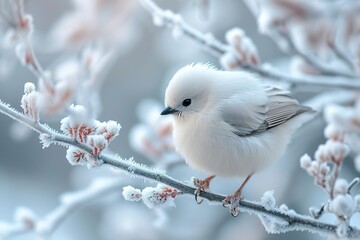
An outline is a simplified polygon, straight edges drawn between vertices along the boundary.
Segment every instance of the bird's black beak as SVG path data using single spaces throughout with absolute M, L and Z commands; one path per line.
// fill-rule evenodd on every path
M 164 109 L 161 113 L 161 115 L 166 115 L 173 114 L 177 112 L 179 112 L 179 110 L 174 109 L 170 107 L 168 107 Z

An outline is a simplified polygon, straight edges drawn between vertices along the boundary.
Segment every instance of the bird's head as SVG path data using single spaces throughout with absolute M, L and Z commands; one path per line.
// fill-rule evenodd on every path
M 197 64 L 193 65 L 188 65 L 180 69 L 173 77 L 170 81 L 165 94 L 165 103 L 166 107 L 160 115 L 165 115 L 172 114 L 179 118 L 186 118 L 202 111 L 205 110 L 209 102 L 209 98 L 211 90 L 211 83 L 212 75 L 216 70 L 207 65 L 201 64 Z

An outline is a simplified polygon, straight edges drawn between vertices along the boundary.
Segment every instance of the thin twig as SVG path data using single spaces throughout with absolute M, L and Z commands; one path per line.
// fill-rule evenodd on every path
M 53 82 L 52 84 L 51 80 L 45 73 L 35 54 L 34 49 L 32 45 L 30 37 L 31 37 L 31 32 L 27 33 L 29 34 L 20 34 L 18 35 L 22 38 L 22 42 L 26 50 L 28 63 L 26 65 L 31 72 L 37 77 L 39 81 L 43 81 L 45 87 L 50 91 L 48 92 L 52 92 Z M 16 24 L 15 29 L 21 32 L 26 18 L 26 14 L 24 8 L 24 4 L 23 0 L 13 0 L 11 2 Z
M 277 209 L 268 209 L 256 202 L 245 200 L 239 201 L 239 207 L 241 211 L 274 218 L 287 223 L 286 227 L 283 231 L 307 230 L 307 231 L 333 235 L 336 236 L 336 225 L 324 223 L 313 219 L 307 216 L 287 214 Z M 98 157 L 107 166 L 122 170 L 133 176 L 144 178 L 156 181 L 177 189 L 182 193 L 194 195 L 196 188 L 187 185 L 165 174 L 159 170 L 147 168 L 130 160 L 123 159 L 117 156 L 104 154 Z M 0 102 L 0 112 L 24 124 L 40 134 L 48 134 L 50 137 L 52 142 L 65 146 L 74 146 L 83 150 L 92 155 L 92 149 L 86 145 L 75 140 L 63 134 L 58 133 L 49 127 L 40 123 L 36 124 L 29 118 L 12 108 L 6 103 Z M 224 200 L 225 196 L 208 192 L 201 191 L 200 196 L 211 202 L 215 202 L 219 204 Z M 354 227 L 349 227 L 348 232 L 348 237 L 351 238 L 356 239 L 360 238 L 360 231 Z
M 347 191 L 348 193 L 349 195 L 353 187 L 357 185 L 358 183 L 359 185 L 360 179 L 357 177 L 353 179 L 350 183 Z
M 358 78 L 360 77 L 351 73 L 345 72 L 343 72 L 338 70 L 327 66 L 313 57 L 307 54 L 306 54 L 300 50 L 298 48 L 294 43 L 290 36 L 285 33 L 280 35 L 287 41 L 290 53 L 297 55 L 302 58 L 309 63 L 318 70 L 324 75 L 327 76 L 337 77 L 354 78 Z
M 228 46 L 213 37 L 209 37 L 210 35 L 203 34 L 183 21 L 179 22 L 178 18 L 174 18 L 174 14 L 170 14 L 159 7 L 151 0 L 138 0 L 141 5 L 156 18 L 160 18 L 164 23 L 163 25 L 172 28 L 176 27 L 181 29 L 183 35 L 196 42 L 207 50 L 215 57 L 220 57 L 228 51 Z M 299 86 L 297 85 L 328 88 L 340 88 L 352 90 L 360 90 L 360 81 L 355 81 L 348 79 L 333 77 L 331 79 L 311 76 L 312 77 L 295 77 L 291 76 L 287 73 L 283 73 L 271 70 L 259 65 L 241 65 L 242 69 L 256 73 L 263 77 L 272 79 L 278 81 L 289 83 L 293 86 Z
M 329 197 L 332 201 L 334 199 L 334 195 L 335 183 L 339 175 L 342 165 L 342 163 L 338 164 L 339 163 L 335 164 L 332 170 L 332 172 L 330 176 L 329 185 L 329 189 L 325 189 L 328 191 Z
M 59 205 L 45 216 L 42 218 L 38 218 L 34 220 L 31 224 L 18 224 L 20 223 L 9 224 L 6 229 L 6 238 L 14 237 L 19 235 L 28 233 L 33 232 L 41 238 L 39 239 L 47 239 L 60 225 L 64 221 L 73 213 L 78 210 L 107 195 L 120 190 L 124 182 L 119 178 L 114 179 L 100 179 L 96 180 L 86 188 L 76 192 L 66 193 L 61 197 Z
M 356 71 L 354 64 L 351 60 L 347 54 L 346 54 L 341 50 L 336 42 L 332 45 L 332 47 L 333 51 L 340 60 L 350 69 L 354 72 Z
M 107 182 L 100 185 L 102 186 L 96 186 L 96 181 L 91 185 L 85 189 L 77 192 L 67 193 L 67 197 L 72 199 L 67 201 L 65 196 L 60 205 L 44 217 L 41 221 L 37 222 L 38 225 L 46 225 L 46 227 L 43 231 L 38 233 L 39 235 L 47 237 L 51 235 L 69 215 L 83 207 L 91 203 L 96 200 L 116 191 L 120 191 L 123 182 L 119 179 L 114 179 L 102 180 Z

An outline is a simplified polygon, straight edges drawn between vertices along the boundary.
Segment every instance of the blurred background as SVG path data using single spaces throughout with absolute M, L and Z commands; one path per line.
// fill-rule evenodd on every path
M 146 117 L 138 109 L 145 106 L 157 107 L 163 105 L 164 91 L 168 81 L 179 68 L 187 64 L 202 62 L 219 67 L 218 61 L 199 46 L 186 38 L 174 39 L 168 29 L 154 26 L 151 16 L 134 0 L 117 0 L 119 7 L 98 15 L 96 19 L 82 18 L 81 7 L 94 1 L 69 0 L 61 1 L 26 0 L 26 12 L 32 14 L 35 27 L 33 44 L 40 62 L 45 69 L 53 69 L 62 60 L 78 55 L 87 38 L 74 40 L 70 32 L 78 26 L 98 24 L 91 36 L 101 29 L 102 39 L 98 39 L 108 51 L 116 51 L 116 56 L 109 64 L 99 94 L 101 106 L 98 116 L 99 121 L 115 120 L 122 125 L 119 137 L 110 145 L 110 149 L 125 158 L 134 157 L 134 161 L 149 165 L 156 164 L 156 157 L 147 155 L 137 149 L 134 128 L 139 123 L 146 124 Z M 206 204 L 197 205 L 192 197 L 180 197 L 175 200 L 177 207 L 165 209 L 165 214 L 148 208 L 142 203 L 125 202 L 120 190 L 75 212 L 65 220 L 53 235 L 52 239 L 86 239 L 90 240 L 101 239 L 107 240 L 124 239 L 246 239 L 250 240 L 271 239 L 318 239 L 319 235 L 313 235 L 306 232 L 295 232 L 279 235 L 268 235 L 257 217 L 245 213 L 236 218 L 231 217 L 226 209 Z M 140 188 L 156 184 L 148 181 L 137 180 L 105 168 L 93 169 L 70 165 L 66 160 L 64 147 L 53 146 L 43 150 L 36 134 L 28 131 L 5 116 L 0 116 L 0 220 L 11 223 L 16 207 L 23 206 L 30 208 L 40 217 L 45 215 L 59 204 L 59 197 L 62 193 L 84 188 L 98 177 L 117 177 L 123 179 L 125 186 L 130 184 Z M 323 120 L 319 117 L 301 128 L 295 135 L 284 157 L 270 168 L 254 176 L 243 192 L 247 199 L 258 200 L 266 190 L 274 190 L 278 205 L 285 203 L 300 213 L 307 213 L 310 206 L 319 206 L 326 201 L 326 195 L 312 183 L 313 179 L 299 167 L 299 158 L 305 153 L 313 154 L 319 144 L 323 142 Z M 274 63 L 286 68 L 287 58 L 269 38 L 259 34 L 255 18 L 242 1 L 230 0 L 217 1 L 209 0 L 208 10 L 204 5 L 208 1 L 190 0 L 158 0 L 158 5 L 181 13 L 187 23 L 204 32 L 209 32 L 222 41 L 227 30 L 234 27 L 241 27 L 257 46 L 262 61 Z M 19 109 L 24 83 L 38 81 L 9 51 L 0 51 L 1 66 L 0 85 L 0 98 Z M 204 178 L 206 174 L 192 170 L 183 163 L 178 163 L 167 170 L 168 175 L 184 181 L 189 181 L 191 177 Z M 239 186 L 243 179 L 229 179 L 215 178 L 211 190 L 218 193 L 230 194 Z M 45 116 L 41 119 L 58 130 L 61 116 Z M 347 161 L 342 172 L 343 176 L 356 176 L 352 161 Z M 312 95 L 296 91 L 295 96 L 303 102 Z M 33 234 L 25 234 L 13 239 L 33 239 Z M 154 224 L 160 217 L 162 224 Z M 122 23 L 108 26 L 113 21 Z

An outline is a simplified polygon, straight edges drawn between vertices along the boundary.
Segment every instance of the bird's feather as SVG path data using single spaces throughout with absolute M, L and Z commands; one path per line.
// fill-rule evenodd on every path
M 310 108 L 299 104 L 295 99 L 291 97 L 287 91 L 273 87 L 266 87 L 265 90 L 267 97 L 267 101 L 263 103 L 257 103 L 257 105 L 247 106 L 246 103 L 240 105 L 238 101 L 229 101 L 223 105 L 222 112 L 223 120 L 229 124 L 234 128 L 234 133 L 239 136 L 249 136 L 257 134 L 278 126 L 286 122 L 301 113 L 314 111 Z

